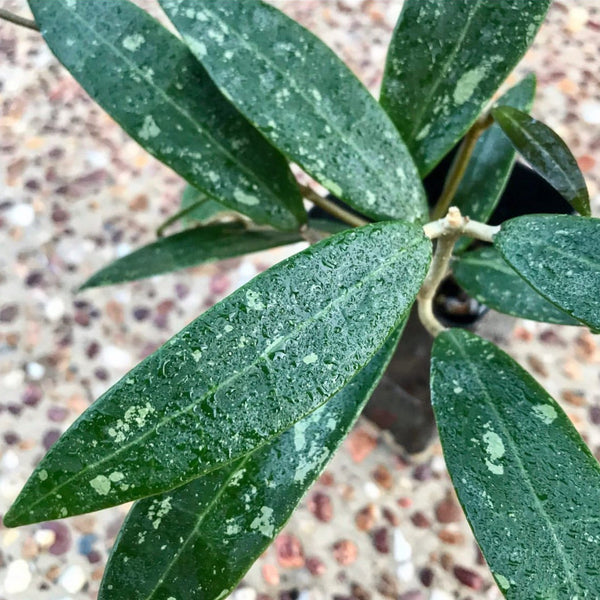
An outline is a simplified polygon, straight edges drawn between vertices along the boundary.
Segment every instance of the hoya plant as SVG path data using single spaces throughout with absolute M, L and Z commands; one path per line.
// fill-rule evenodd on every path
M 87 288 L 119 283 L 303 240 L 310 246 L 266 271 L 202 314 L 122 378 L 91 405 L 46 454 L 3 519 L 9 527 L 68 517 L 136 500 L 113 548 L 99 594 L 100 599 L 217 600 L 226 596 L 281 529 L 356 420 L 394 352 L 412 305 L 435 340 L 431 360 L 432 400 L 447 467 L 465 513 L 500 591 L 511 600 L 600 598 L 600 467 L 560 407 L 529 374 L 495 345 L 464 329 L 445 329 L 434 312 L 435 291 L 449 272 L 472 297 L 502 313 L 600 331 L 600 220 L 592 218 L 584 180 L 570 151 L 553 131 L 529 114 L 536 86 L 532 74 L 499 94 L 495 93 L 532 42 L 550 0 L 406 0 L 389 48 L 379 102 L 324 43 L 276 9 L 258 0 L 158 0 L 178 36 L 128 0 L 28 0 L 36 22 L 5 16 L 39 30 L 50 49 L 96 102 L 138 143 L 188 182 L 180 211 L 159 228 L 160 237 L 175 220 L 184 224 L 180 233 L 164 236 L 105 267 L 82 285 Z M 487 224 L 510 174 L 517 152 L 571 204 L 569 214 L 527 214 L 493 226 Z M 440 198 L 429 205 L 421 180 L 459 143 Z M 294 163 L 332 194 L 328 198 L 297 182 L 289 166 Z M 308 202 L 331 214 L 330 221 L 307 218 Z

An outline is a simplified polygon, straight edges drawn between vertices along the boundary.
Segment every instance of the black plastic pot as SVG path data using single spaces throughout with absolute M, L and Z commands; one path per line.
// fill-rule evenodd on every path
M 364 411 L 364 415 L 381 428 L 390 432 L 396 441 L 409 453 L 420 453 L 429 445 L 435 434 L 435 423 L 430 401 L 429 378 L 430 354 L 433 340 L 423 327 L 413 309 L 397 350 L 387 370 Z M 489 222 L 498 225 L 507 219 L 526 214 L 539 213 L 569 214 L 573 212 L 571 207 L 546 181 L 525 165 L 516 163 L 504 192 Z M 434 312 L 439 320 L 448 327 L 465 327 L 495 342 L 502 342 L 511 332 L 514 319 L 491 311 L 467 295 L 450 276 L 440 287 L 434 302 Z M 439 198 L 449 168 L 453 158 L 454 150 L 426 177 L 423 183 L 431 206 Z M 332 218 L 316 207 L 309 212 L 312 217 Z

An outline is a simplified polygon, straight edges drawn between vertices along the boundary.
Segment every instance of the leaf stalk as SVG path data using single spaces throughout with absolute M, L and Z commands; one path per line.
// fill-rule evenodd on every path
M 340 220 L 355 227 L 360 227 L 368 224 L 369 222 L 347 211 L 328 199 L 323 197 L 318 194 L 308 186 L 299 185 L 301 192 L 304 197 L 330 214 Z
M 9 11 L 4 9 L 0 9 L 0 19 L 4 20 L 23 27 L 36 31 L 40 31 L 38 25 L 32 20 L 16 15 Z

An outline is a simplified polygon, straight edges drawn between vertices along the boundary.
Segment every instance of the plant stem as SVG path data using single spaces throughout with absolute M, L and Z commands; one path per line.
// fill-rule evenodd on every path
M 304 197 L 330 214 L 340 220 L 355 227 L 365 226 L 369 222 L 347 211 L 328 199 L 323 197 L 318 194 L 308 186 L 300 185 L 301 192 Z
M 194 210 L 199 206 L 203 204 L 207 200 L 201 200 L 179 211 L 170 217 L 165 220 L 156 230 L 156 237 L 162 237 L 166 228 Z
M 465 136 L 455 157 L 445 182 L 442 193 L 433 211 L 432 216 L 433 219 L 440 219 L 446 214 L 457 191 L 463 177 L 477 141 L 482 133 L 492 124 L 493 120 L 490 114 L 486 114 L 474 123 Z
M 480 222 L 472 221 L 462 216 L 459 209 L 451 206 L 445 218 L 429 223 L 423 227 L 425 235 L 431 239 L 437 239 L 436 249 L 426 278 L 417 296 L 419 318 L 426 329 L 435 337 L 445 329 L 435 316 L 433 310 L 433 302 L 437 289 L 445 277 L 448 271 L 449 264 L 456 241 L 463 235 L 467 235 L 476 239 L 491 242 L 495 234 L 500 230 L 500 226 L 490 226 Z
M 39 31 L 39 28 L 36 23 L 32 20 L 21 17 L 10 12 L 4 9 L 0 9 L 0 19 L 2 19 L 10 22 L 30 29 L 35 31 Z

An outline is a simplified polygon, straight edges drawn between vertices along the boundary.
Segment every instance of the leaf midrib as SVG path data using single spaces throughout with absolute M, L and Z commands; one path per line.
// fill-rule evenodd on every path
M 413 127 L 408 136 L 408 140 L 414 140 L 416 132 L 422 128 L 421 119 L 428 109 L 434 96 L 439 86 L 444 79 L 453 61 L 461 48 L 475 14 L 477 13 L 484 0 L 477 0 L 475 4 L 471 4 L 472 10 L 467 19 L 462 33 L 456 43 L 452 51 L 449 55 L 441 70 L 438 78 L 430 90 L 418 113 L 418 116 L 413 119 Z
M 514 440 L 509 431 L 506 427 L 502 418 L 495 406 L 492 398 L 487 388 L 484 384 L 477 369 L 472 366 L 470 357 L 458 340 L 454 340 L 454 336 L 451 332 L 448 337 L 459 353 L 464 358 L 463 365 L 471 372 L 472 376 L 477 382 L 484 396 L 484 400 L 491 411 L 494 415 L 512 453 L 517 466 L 540 514 L 547 525 L 552 537 L 556 550 L 557 555 L 560 559 L 563 567 L 564 572 L 574 592 L 579 592 L 583 591 L 577 582 L 573 579 L 573 575 L 576 571 L 573 565 L 564 552 L 558 538 L 555 525 L 544 508 L 536 493 L 528 472 L 521 458 Z
M 28 504 L 29 511 L 20 514 L 32 514 L 32 508 L 38 505 L 73 481 L 90 471 L 113 459 L 133 446 L 141 444 L 146 438 L 151 436 L 155 431 L 167 423 L 189 412 L 211 395 L 215 394 L 220 387 L 228 385 L 236 379 L 244 375 L 258 364 L 272 349 L 272 344 L 265 348 L 256 358 L 240 371 L 233 374 L 215 385 L 199 398 L 192 402 L 185 408 L 172 414 L 138 437 L 123 445 L 115 452 L 94 463 L 87 465 L 65 481 L 34 501 Z M 417 239 L 415 242 L 401 249 L 376 269 L 372 271 L 363 279 L 359 280 L 344 290 L 344 293 L 334 299 L 295 329 L 276 341 L 278 345 L 286 341 L 296 335 L 329 311 L 334 306 L 343 300 L 355 290 L 363 286 L 365 282 L 376 277 L 378 273 L 397 260 L 399 256 L 420 244 L 423 240 Z M 212 467 L 194 475 L 190 480 L 235 461 L 239 459 L 244 454 L 233 457 L 230 461 L 218 463 Z M 249 451 L 251 452 L 266 444 L 281 432 L 277 432 L 267 439 L 260 445 Z M 184 485 L 185 481 L 178 483 L 178 485 Z M 296 421 L 289 424 L 290 428 Z M 303 419 L 304 414 L 297 419 Z M 319 406 L 323 404 L 326 399 Z
M 91 32 L 94 38 L 114 52 L 132 71 L 145 80 L 149 87 L 157 91 L 162 98 L 186 119 L 190 122 L 192 126 L 212 142 L 229 159 L 254 180 L 260 181 L 264 189 L 268 191 L 270 196 L 276 199 L 278 205 L 281 206 L 279 198 L 271 189 L 265 181 L 235 156 L 207 129 L 199 122 L 194 119 L 185 109 L 178 104 L 149 78 L 148 74 L 143 71 L 113 44 L 98 35 L 96 31 L 74 10 L 70 10 L 63 0 L 57 0 L 66 12 L 82 24 L 84 28 Z M 239 203 L 232 201 L 229 197 L 217 196 L 214 192 L 203 187 L 202 191 L 217 201 L 233 202 L 239 209 Z M 175 36 L 168 32 L 176 42 L 182 44 Z
M 296 93 L 313 111 L 322 121 L 331 126 L 338 135 L 342 141 L 349 141 L 349 145 L 354 149 L 368 172 L 376 175 L 378 181 L 383 184 L 390 195 L 390 200 L 397 199 L 394 189 L 391 185 L 390 180 L 377 170 L 371 170 L 371 166 L 367 159 L 362 153 L 360 147 L 356 145 L 355 138 L 351 135 L 347 139 L 337 125 L 336 121 L 327 117 L 320 109 L 319 105 L 311 102 L 302 92 L 296 80 L 289 72 L 285 72 L 255 45 L 244 39 L 236 27 L 232 27 L 227 23 L 217 14 L 207 8 L 204 8 L 219 24 L 227 26 L 249 51 L 253 50 L 263 61 L 269 65 L 287 81 L 295 89 Z M 302 164 L 305 162 L 299 157 L 293 157 L 298 164 Z M 407 150 L 405 154 L 410 161 L 410 156 Z M 365 89 L 366 93 L 372 98 L 371 94 Z M 327 47 L 334 55 L 339 61 L 339 58 Z M 357 79 L 356 79 L 359 85 L 363 84 Z M 355 77 L 350 73 L 350 77 Z M 312 168 L 310 170 L 314 172 Z

